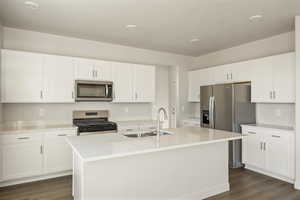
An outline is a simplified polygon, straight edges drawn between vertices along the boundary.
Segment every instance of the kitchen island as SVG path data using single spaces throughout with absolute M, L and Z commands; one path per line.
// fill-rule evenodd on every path
M 195 198 L 200 199 L 221 193 L 229 190 L 228 169 L 228 141 L 233 140 L 241 139 L 241 135 L 236 133 L 211 129 L 195 127 L 169 129 L 164 130 L 173 134 L 160 136 L 159 143 L 155 137 L 135 138 L 130 138 L 117 134 L 104 134 L 75 137 L 68 137 L 67 140 L 73 150 L 73 194 L 75 200 L 81 200 L 112 199 L 116 200 L 137 199 L 191 199 Z

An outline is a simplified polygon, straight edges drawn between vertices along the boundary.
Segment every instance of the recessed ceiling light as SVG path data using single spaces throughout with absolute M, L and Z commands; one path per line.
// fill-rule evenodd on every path
M 125 26 L 127 27 L 125 28 L 129 29 L 136 28 L 138 26 L 134 24 L 130 24 Z
M 194 43 L 192 42 L 197 42 L 201 40 L 198 38 L 194 38 L 189 41 L 191 42 Z
M 248 18 L 250 19 L 248 20 L 253 21 L 257 21 L 263 18 L 263 16 L 261 15 L 254 15 Z
M 26 7 L 30 8 L 34 10 L 35 10 L 39 8 L 39 4 L 35 2 L 31 1 L 25 1 L 24 3 Z

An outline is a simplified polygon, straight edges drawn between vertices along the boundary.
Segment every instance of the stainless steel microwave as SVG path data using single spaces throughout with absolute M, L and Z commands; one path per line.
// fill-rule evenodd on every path
M 90 81 L 80 80 L 76 80 L 75 83 L 76 101 L 112 101 L 113 99 L 113 82 L 107 81 Z

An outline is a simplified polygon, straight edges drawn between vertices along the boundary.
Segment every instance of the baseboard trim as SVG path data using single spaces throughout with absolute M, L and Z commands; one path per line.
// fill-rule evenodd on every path
M 247 165 L 246 163 L 245 167 L 246 169 L 259 173 L 275 178 L 289 183 L 294 184 L 295 182 L 295 180 L 287 177 L 275 174 L 264 170 L 250 165 Z
M 187 199 L 191 200 L 195 199 L 196 200 L 204 199 L 210 197 L 226 192 L 230 190 L 230 186 L 228 182 L 226 183 L 220 184 L 210 187 L 205 188 L 203 189 L 199 189 L 201 190 L 190 194 L 187 194 L 175 199 L 176 200 L 187 200 Z
M 72 175 L 72 171 L 69 170 L 67 171 L 57 173 L 53 173 L 39 176 L 30 177 L 18 179 L 4 181 L 0 182 L 0 187 L 2 187 L 14 185 L 26 183 L 37 181 L 49 179 L 54 178 L 65 176 Z

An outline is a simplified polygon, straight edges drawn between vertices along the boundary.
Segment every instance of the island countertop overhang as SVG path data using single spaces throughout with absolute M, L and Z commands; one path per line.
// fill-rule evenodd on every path
M 134 155 L 156 152 L 189 147 L 200 145 L 204 145 L 212 143 L 223 142 L 234 140 L 242 139 L 242 135 L 238 133 L 198 127 L 186 127 L 184 128 L 180 128 L 164 129 L 164 131 L 170 132 L 173 134 L 160 136 L 159 143 L 156 139 L 156 137 L 134 138 L 127 138 L 127 137 L 116 133 L 108 134 L 101 134 L 85 136 L 80 136 L 68 137 L 67 141 L 70 145 L 75 153 L 85 162 L 116 158 L 124 157 Z

